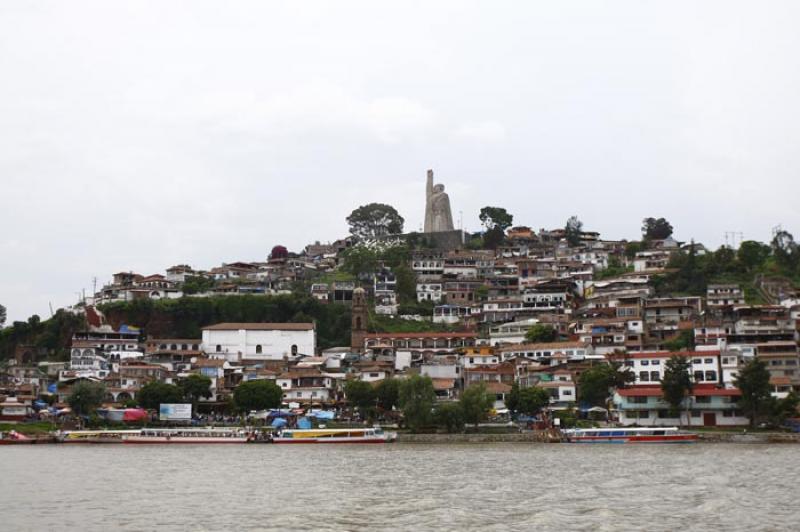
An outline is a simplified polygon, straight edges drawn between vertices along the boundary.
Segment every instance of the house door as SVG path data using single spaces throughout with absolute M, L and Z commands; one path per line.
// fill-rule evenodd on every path
M 716 418 L 716 413 L 712 412 L 713 413 L 704 413 L 703 416 L 703 426 L 710 427 L 716 426 L 717 425 Z

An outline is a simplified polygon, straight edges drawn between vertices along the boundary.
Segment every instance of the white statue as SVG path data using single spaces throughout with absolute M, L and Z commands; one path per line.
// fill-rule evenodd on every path
M 444 192 L 445 187 L 441 184 L 433 185 L 433 171 L 428 169 L 427 176 L 426 199 L 426 206 L 424 226 L 424 232 L 427 233 L 453 231 L 454 229 L 450 203 L 448 194 Z

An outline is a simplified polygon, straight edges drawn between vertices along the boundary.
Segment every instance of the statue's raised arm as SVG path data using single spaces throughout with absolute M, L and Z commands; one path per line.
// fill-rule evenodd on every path
M 427 172 L 427 180 L 426 195 L 426 199 L 430 199 L 433 193 L 434 187 L 433 174 L 433 170 L 429 169 Z

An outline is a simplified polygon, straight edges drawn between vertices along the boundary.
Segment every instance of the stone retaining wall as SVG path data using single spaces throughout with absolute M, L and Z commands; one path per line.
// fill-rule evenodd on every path
M 548 435 L 540 432 L 527 432 L 525 433 L 491 434 L 417 434 L 399 433 L 397 443 L 432 444 L 485 443 L 548 443 Z M 800 433 L 742 433 L 722 432 L 699 432 L 699 442 L 704 443 L 732 443 L 755 444 L 795 444 L 800 443 Z

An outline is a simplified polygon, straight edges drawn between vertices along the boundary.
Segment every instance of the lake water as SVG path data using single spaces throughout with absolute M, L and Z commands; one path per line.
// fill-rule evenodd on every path
M 679 446 L 605 446 L 500 444 L 426 445 L 397 444 L 382 446 L 40 446 L 0 447 L 0 530 L 240 530 L 244 529 L 373 530 L 635 530 L 800 530 L 800 446 L 703 444 Z

